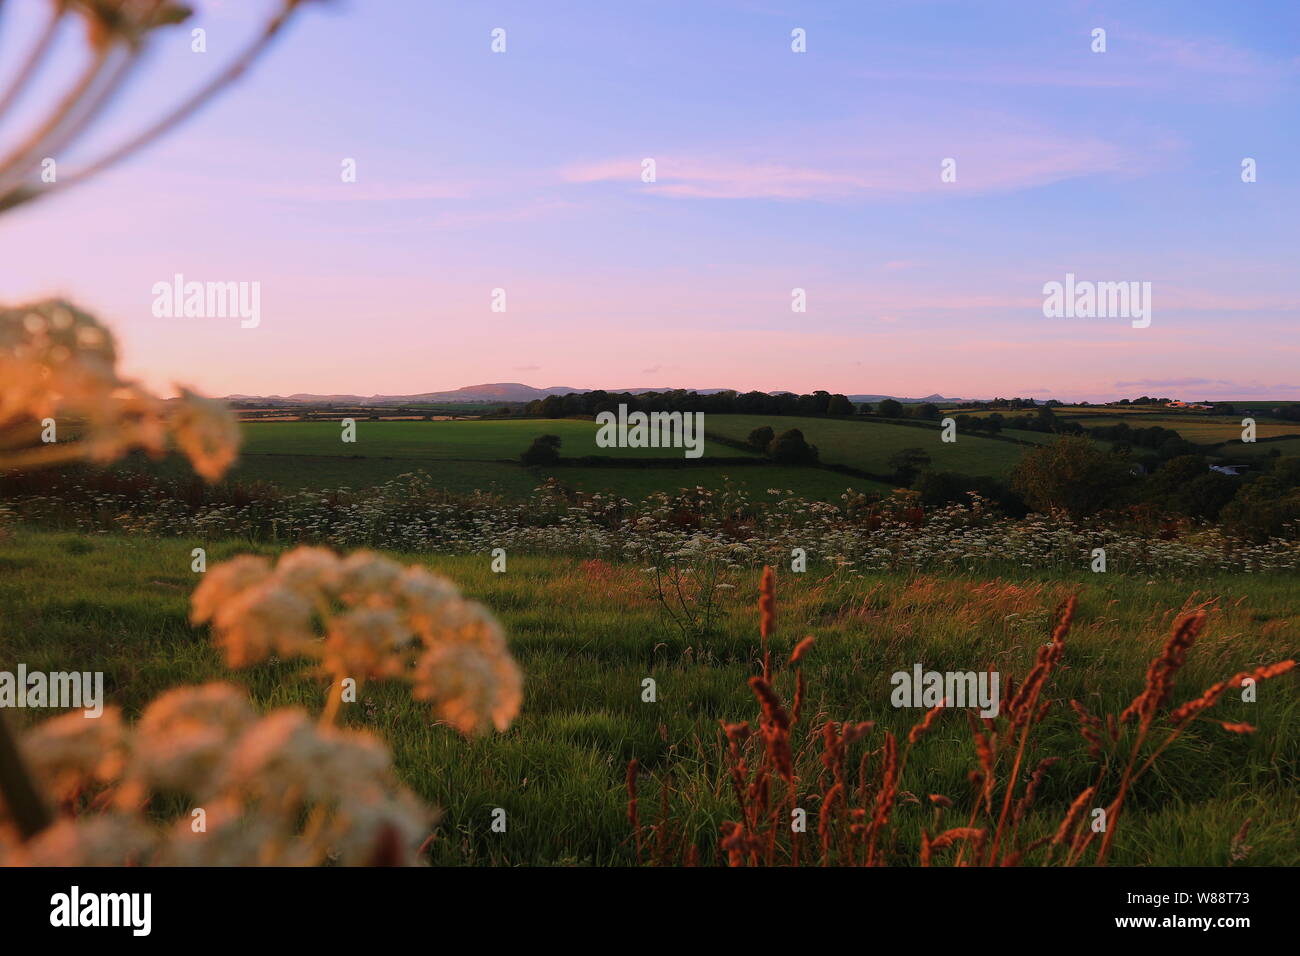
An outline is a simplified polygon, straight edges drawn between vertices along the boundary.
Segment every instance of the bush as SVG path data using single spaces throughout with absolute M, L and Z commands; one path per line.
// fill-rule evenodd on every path
M 1023 500 L 998 479 L 987 476 L 973 476 L 952 472 L 936 472 L 927 470 L 922 472 L 911 487 L 919 493 L 921 503 L 928 507 L 941 507 L 954 504 L 968 505 L 970 501 L 969 493 L 973 492 L 993 503 L 1002 514 L 1014 517 L 1022 517 L 1028 512 Z
M 748 443 L 760 452 L 765 452 L 775 437 L 774 430 L 769 426 L 763 426 L 753 429 L 748 437 Z
M 1300 488 L 1287 489 L 1276 477 L 1269 475 L 1257 479 L 1241 488 L 1236 495 L 1223 509 L 1221 514 L 1224 526 L 1227 531 L 1256 543 L 1262 543 L 1271 538 L 1296 537 L 1300 532 Z
M 888 459 L 887 463 L 892 479 L 904 486 L 910 486 L 923 469 L 931 463 L 931 459 L 927 452 L 918 447 L 908 447 L 900 450 Z
M 768 447 L 768 455 L 776 462 L 783 464 L 815 464 L 818 460 L 818 452 L 815 446 L 808 443 L 799 429 L 790 429 L 773 440 Z
M 561 441 L 560 437 L 552 434 L 548 434 L 536 437 L 530 447 L 521 454 L 521 461 L 526 465 L 544 465 L 553 464 L 559 460 Z
M 1046 512 L 1059 509 L 1077 517 L 1122 505 L 1123 493 L 1134 479 L 1125 460 L 1105 451 L 1088 438 L 1065 436 L 1050 444 L 1029 451 L 1011 473 L 1012 487 L 1034 511 Z

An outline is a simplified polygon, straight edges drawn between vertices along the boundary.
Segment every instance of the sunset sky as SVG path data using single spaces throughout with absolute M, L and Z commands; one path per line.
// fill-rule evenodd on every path
M 1300 3 L 1277 2 L 782 2 L 778 0 L 513 3 L 356 0 L 306 9 L 251 75 L 168 139 L 92 183 L 0 218 L 0 300 L 66 295 L 117 329 L 127 370 L 160 387 L 179 380 L 213 394 L 414 393 L 488 382 L 615 388 L 652 386 L 1102 400 L 1127 396 L 1300 398 Z M 55 159 L 69 171 L 216 71 L 249 35 L 258 2 L 199 4 L 209 52 L 191 53 L 189 27 L 168 31 L 130 90 L 77 153 Z M 1153 322 L 1139 330 L 1123 318 L 1045 319 L 1042 286 L 1069 273 L 1088 280 L 1152 282 Z M 244 330 L 237 319 L 154 317 L 152 286 L 179 273 L 191 280 L 260 282 L 262 323 Z M 47 4 L 13 0 L 0 40 L 0 85 Z M 78 47 L 68 44 L 44 79 L 45 104 L 75 75 Z M 9 144 L 33 116 L 35 101 L 0 133 Z M 792 288 L 807 289 L 808 312 L 791 312 Z M 806 29 L 808 53 L 790 51 L 792 29 Z M 1257 160 L 1258 182 L 1241 182 L 1242 158 Z M 490 312 L 492 289 L 506 289 L 508 312 Z M 955 158 L 958 182 L 940 182 L 940 163 Z M 343 159 L 357 160 L 358 183 L 341 182 Z M 1107 30 L 1107 52 L 1090 50 L 1092 28 Z M 492 53 L 490 32 L 506 29 L 507 53 Z M 656 160 L 657 183 L 640 181 L 645 157 Z

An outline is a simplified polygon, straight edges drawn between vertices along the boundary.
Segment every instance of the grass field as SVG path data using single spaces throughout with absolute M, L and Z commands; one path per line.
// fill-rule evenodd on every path
M 877 474 L 889 473 L 888 459 L 903 448 L 918 447 L 930 454 L 933 469 L 1005 478 L 1027 450 L 1013 442 L 961 434 L 954 443 L 942 443 L 938 427 L 924 428 L 869 421 L 751 415 L 715 415 L 706 417 L 706 433 L 744 441 L 753 429 L 767 425 L 779 433 L 790 428 L 800 428 L 807 440 L 818 447 L 822 462 L 846 465 Z
M 380 734 L 393 748 L 402 777 L 444 813 L 432 851 L 436 863 L 524 865 L 629 863 L 634 859 L 625 808 L 624 769 L 634 756 L 646 772 L 640 795 L 646 817 L 658 811 L 657 779 L 673 774 L 673 814 L 686 834 L 708 848 L 734 810 L 715 748 L 719 720 L 754 720 L 757 708 L 745 681 L 758 671 L 754 573 L 742 572 L 724 598 L 724 618 L 714 633 L 684 637 L 661 617 L 637 566 L 585 568 L 574 560 L 512 558 L 508 573 L 492 574 L 488 555 L 418 560 L 451 578 L 501 617 L 527 680 L 522 716 L 506 734 L 471 741 L 432 721 L 403 689 L 370 683 L 342 719 Z M 1071 592 L 1082 601 L 1040 740 L 1046 752 L 1063 758 L 1045 777 L 1025 828 L 1049 835 L 1071 800 L 1096 772 L 1083 754 L 1068 699 L 1077 698 L 1095 713 L 1120 710 L 1141 688 L 1147 663 L 1158 653 L 1177 610 L 1211 600 L 1211 621 L 1178 677 L 1177 702 L 1238 670 L 1279 659 L 1295 648 L 1299 620 L 1292 581 L 1274 577 L 1230 577 L 1172 582 L 1108 575 L 1059 578 L 1023 572 L 1014 578 L 780 575 L 775 651 L 782 656 L 806 633 L 818 638 L 804 665 L 809 690 L 804 713 L 839 720 L 869 720 L 904 737 L 921 713 L 890 708 L 888 674 L 913 666 L 962 669 L 994 664 L 1006 674 L 1024 675 L 1049 630 L 1054 607 Z M 191 541 L 19 532 L 5 540 L 0 563 L 0 648 L 32 669 L 102 669 L 109 699 L 133 717 L 150 697 L 177 683 L 224 679 L 246 686 L 257 706 L 320 706 L 323 690 L 314 682 L 287 680 L 288 666 L 271 662 L 239 673 L 225 670 L 205 633 L 187 624 L 187 600 L 197 578 L 189 569 Z M 1257 704 L 1225 699 L 1213 716 L 1256 725 L 1255 735 L 1230 734 L 1202 720 L 1166 754 L 1125 810 L 1112 862 L 1131 865 L 1219 865 L 1228 863 L 1233 833 L 1250 818 L 1248 864 L 1297 865 L 1300 859 L 1294 828 L 1300 805 L 1294 782 L 1300 757 L 1293 675 L 1261 684 Z M 972 802 L 966 776 L 976 763 L 961 715 L 944 715 L 911 756 L 894 819 L 898 844 L 890 862 L 914 865 L 919 828 L 933 821 L 924 794 L 947 794 L 961 815 Z M 211 563 L 244 550 L 233 542 L 208 546 Z M 490 813 L 499 806 L 508 812 L 508 832 L 489 832 Z M 641 681 L 648 676 L 658 681 L 658 702 L 642 703 Z M 18 711 L 19 722 L 41 718 L 40 711 Z
M 419 460 L 439 459 L 516 460 L 535 438 L 546 433 L 560 436 L 562 457 L 604 456 L 626 458 L 681 457 L 681 450 L 648 448 L 599 448 L 596 444 L 597 425 L 593 422 L 576 420 L 525 419 L 515 420 L 420 422 L 356 421 L 356 443 L 346 444 L 340 440 L 342 430 L 338 422 L 246 423 L 244 427 L 245 443 L 243 456 L 281 454 L 304 455 L 358 455 Z M 748 453 L 706 440 L 704 451 L 706 457 L 744 457 Z
M 490 491 L 516 498 L 525 496 L 549 476 L 576 490 L 607 492 L 632 499 L 687 487 L 722 488 L 728 481 L 758 496 L 775 487 L 814 500 L 837 500 L 846 488 L 888 493 L 892 486 L 817 469 L 768 465 L 760 467 L 650 467 L 636 464 L 637 459 L 679 457 L 682 452 L 672 449 L 597 448 L 595 441 L 596 424 L 587 421 L 530 419 L 444 422 L 357 422 L 357 443 L 342 444 L 340 424 L 332 422 L 244 423 L 245 447 L 231 477 L 243 481 L 267 481 L 289 490 L 369 487 L 418 469 L 428 472 L 446 489 L 453 492 Z M 590 467 L 524 468 L 516 459 L 537 435 L 559 434 L 564 458 L 596 455 L 629 460 L 627 467 Z M 755 454 L 706 440 L 704 454 L 709 457 L 754 458 Z
M 549 476 L 568 488 L 588 492 L 605 492 L 637 501 L 659 491 L 669 492 L 699 486 L 716 491 L 729 484 L 760 496 L 772 488 L 791 491 L 811 500 L 836 501 L 846 489 L 889 493 L 893 486 L 816 469 L 774 466 L 758 468 L 696 467 L 687 468 L 599 467 L 526 468 L 519 464 L 487 461 L 477 462 L 375 458 L 340 458 L 310 455 L 267 456 L 243 458 L 232 476 L 242 481 L 266 481 L 290 491 L 343 488 L 364 489 L 419 469 L 431 475 L 442 489 L 457 493 L 484 491 L 515 498 L 525 498 Z
M 1300 437 L 1267 442 L 1243 443 L 1238 440 L 1234 440 L 1222 443 L 1214 449 L 1217 454 L 1232 458 L 1261 456 L 1270 455 L 1276 451 L 1280 456 L 1291 457 L 1300 456 Z
M 1200 419 L 1176 416 L 1153 416 L 1148 417 L 1121 419 L 1135 429 L 1156 426 L 1177 431 L 1182 438 L 1197 444 L 1211 445 L 1221 442 L 1240 439 L 1242 429 L 1239 418 Z M 1258 438 L 1286 436 L 1300 437 L 1300 425 L 1289 423 L 1257 422 L 1256 433 Z M 1111 416 L 1090 416 L 1075 416 L 1067 419 L 1089 428 L 1116 424 L 1121 420 Z M 1009 434 L 1019 434 L 1013 431 Z

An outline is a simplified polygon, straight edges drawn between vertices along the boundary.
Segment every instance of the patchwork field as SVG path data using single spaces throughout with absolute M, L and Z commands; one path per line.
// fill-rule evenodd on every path
M 684 636 L 659 611 L 640 567 L 546 558 L 513 557 L 507 574 L 491 574 L 487 554 L 457 557 L 397 556 L 443 573 L 499 616 L 526 677 L 523 713 L 507 733 L 470 740 L 439 724 L 401 688 L 372 682 L 342 713 L 343 723 L 376 731 L 392 746 L 401 777 L 444 813 L 431 852 L 435 863 L 529 865 L 633 863 L 637 856 L 626 807 L 625 768 L 637 758 L 642 821 L 657 820 L 664 786 L 678 839 L 698 845 L 702 863 L 715 862 L 720 823 L 737 817 L 719 744 L 719 721 L 755 720 L 758 708 L 746 681 L 760 669 L 754 571 L 737 571 L 726 578 L 735 589 L 718 592 L 722 616 L 713 630 Z M 1210 621 L 1179 675 L 1174 701 L 1183 701 L 1238 670 L 1279 659 L 1295 646 L 1299 624 L 1292 581 L 1276 577 L 1224 576 L 1176 581 L 1109 575 L 1047 575 L 1028 570 L 1006 578 L 780 575 L 774 650 L 779 663 L 805 634 L 817 639 L 802 663 L 808 688 L 803 720 L 876 721 L 876 730 L 851 755 L 878 753 L 885 730 L 904 740 L 922 712 L 890 707 L 889 675 L 919 662 L 941 670 L 995 664 L 1005 674 L 1023 676 L 1049 632 L 1056 606 L 1071 593 L 1080 595 L 1079 609 L 1036 744 L 1061 761 L 1047 770 L 1023 828 L 1027 839 L 1050 835 L 1073 798 L 1097 776 L 1068 701 L 1077 699 L 1094 713 L 1119 712 L 1141 689 L 1148 662 L 1159 652 L 1177 612 L 1206 602 Z M 324 692 L 319 682 L 290 679 L 289 664 L 269 662 L 238 672 L 225 669 L 206 632 L 187 623 L 191 549 L 199 540 L 77 536 L 17 530 L 7 538 L 0 562 L 0 646 L 33 669 L 61 669 L 68 661 L 105 674 L 107 697 L 134 718 L 147 700 L 174 684 L 227 679 L 247 688 L 257 707 L 320 706 Z M 1213 713 L 1216 720 L 1248 721 L 1259 729 L 1251 735 L 1228 733 L 1213 720 L 1200 721 L 1171 747 L 1126 807 L 1112 862 L 1127 865 L 1224 865 L 1232 859 L 1234 832 L 1251 819 L 1245 864 L 1300 865 L 1294 826 L 1300 807 L 1293 781 L 1300 766 L 1300 714 L 1292 676 L 1261 684 L 1256 704 L 1226 698 Z M 974 804 L 967 775 L 977 764 L 964 715 L 946 713 L 912 750 L 901 783 L 888 862 L 915 866 L 919 830 L 935 822 L 926 794 L 943 794 L 954 802 L 950 819 L 964 821 Z M 804 798 L 815 827 L 818 766 L 811 750 Z M 253 549 L 243 542 L 207 543 L 212 563 Z M 494 808 L 505 808 L 510 824 L 505 834 L 488 829 Z M 779 670 L 776 689 L 790 700 L 792 675 Z M 657 681 L 657 701 L 642 702 L 642 680 Z M 20 723 L 41 719 L 45 712 L 16 711 Z
M 892 486 L 817 469 L 766 465 L 729 468 L 723 466 L 657 467 L 636 463 L 638 459 L 683 457 L 678 449 L 598 448 L 595 443 L 596 425 L 591 421 L 529 419 L 431 422 L 357 421 L 357 442 L 346 444 L 340 440 L 341 426 L 336 422 L 243 423 L 245 444 L 231 477 L 243 481 L 266 481 L 289 490 L 370 487 L 414 470 L 428 471 L 445 489 L 455 492 L 487 491 L 523 498 L 549 476 L 576 490 L 607 492 L 635 500 L 657 492 L 697 487 L 720 489 L 729 483 L 761 496 L 769 489 L 789 490 L 813 500 L 837 500 L 846 489 L 889 492 Z M 627 467 L 524 467 L 517 459 L 535 437 L 545 434 L 560 435 L 562 457 L 600 456 L 627 460 Z M 753 460 L 757 454 L 706 439 L 704 456 Z

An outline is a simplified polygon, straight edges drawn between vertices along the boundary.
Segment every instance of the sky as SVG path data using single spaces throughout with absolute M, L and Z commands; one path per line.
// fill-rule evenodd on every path
M 1105 401 L 1123 397 L 1300 399 L 1300 5 L 1290 0 L 1104 2 L 660 0 L 654 3 L 347 0 L 305 6 L 264 58 L 220 99 L 157 144 L 96 179 L 0 217 L 0 302 L 66 296 L 116 330 L 126 371 L 163 390 L 178 381 L 212 394 L 411 394 L 495 381 L 581 388 L 685 387 Z M 69 171 L 144 125 L 236 55 L 272 4 L 198 1 L 194 21 L 159 33 L 128 91 L 58 164 Z M 1044 284 L 1077 280 L 1151 283 L 1151 324 L 1141 329 L 1125 317 L 1044 317 Z M 157 314 L 155 284 L 185 281 L 258 283 L 261 320 Z M 30 98 L 0 126 L 2 153 L 71 83 L 84 52 L 70 30 Z M 44 0 L 10 0 L 0 24 L 0 87 L 48 8 Z M 192 51 L 192 28 L 206 30 L 206 53 Z M 1245 158 L 1255 161 L 1256 182 L 1242 182 Z M 356 182 L 343 182 L 343 161 L 355 160 Z M 493 52 L 493 30 L 505 30 L 505 52 Z M 807 311 L 793 311 L 794 289 L 803 289 Z M 654 182 L 643 181 L 643 160 L 654 160 Z

